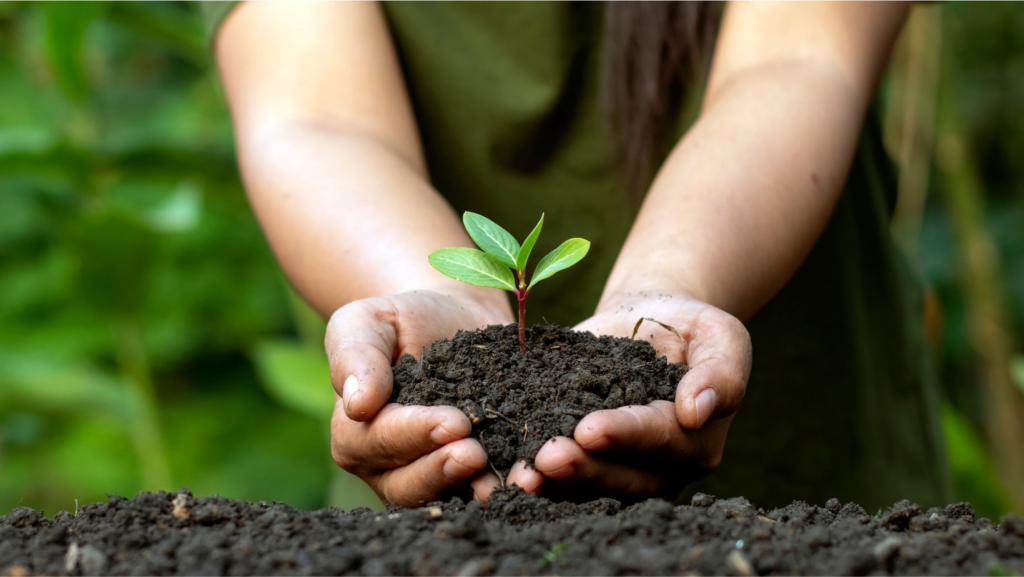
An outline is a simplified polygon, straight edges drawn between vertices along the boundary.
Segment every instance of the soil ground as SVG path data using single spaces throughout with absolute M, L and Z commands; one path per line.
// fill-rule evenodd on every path
M 686 369 L 682 364 L 668 364 L 647 341 L 595 336 L 553 325 L 539 325 L 527 329 L 527 354 L 520 353 L 517 326 L 496 326 L 473 332 L 461 331 L 452 339 L 443 339 L 430 344 L 418 362 L 410 355 L 405 355 L 394 369 L 393 402 L 417 405 L 453 405 L 463 410 L 474 424 L 472 436 L 480 440 L 494 467 L 504 475 L 518 459 L 531 464 L 545 441 L 558 436 L 572 436 L 577 423 L 589 412 L 629 405 L 642 405 L 655 400 L 674 400 L 676 388 Z
M 194 498 L 188 491 L 168 494 L 139 493 L 134 499 L 111 497 L 108 503 L 89 504 L 76 515 L 61 511 L 52 521 L 25 507 L 0 517 L 0 575 L 52 574 L 179 575 L 361 574 L 365 575 L 684 574 L 868 574 L 1007 575 L 1024 573 L 1024 519 L 1009 516 L 998 526 L 985 519 L 975 519 L 971 507 L 963 503 L 924 511 L 904 500 L 876 518 L 855 504 L 831 500 L 824 508 L 798 503 L 766 513 L 740 498 L 719 501 L 699 493 L 687 507 L 653 499 L 625 508 L 609 498 L 584 504 L 553 503 L 512 488 L 497 491 L 488 505 L 453 500 L 416 509 L 392 509 L 380 514 L 367 509 L 299 511 L 281 503 L 250 503 L 217 497 Z

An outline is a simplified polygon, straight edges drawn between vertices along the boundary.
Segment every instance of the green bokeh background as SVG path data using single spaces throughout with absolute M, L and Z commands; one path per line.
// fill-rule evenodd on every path
M 183 3 L 0 3 L 0 514 L 20 505 L 52 513 L 114 494 L 187 487 L 197 494 L 218 494 L 250 500 L 281 500 L 297 507 L 379 505 L 365 485 L 335 468 L 330 458 L 327 429 L 333 401 L 322 345 L 323 323 L 288 288 L 248 207 L 236 169 L 230 121 L 195 5 Z M 1024 336 L 1024 11 L 1022 4 L 949 4 L 927 8 L 942 11 L 942 90 L 959 101 L 960 135 L 972 151 L 985 194 L 985 224 L 1001 258 L 1000 285 L 1014 339 Z M 1009 509 L 984 443 L 979 358 L 967 329 L 967 305 L 956 240 L 940 192 L 929 193 L 915 260 L 938 294 L 943 325 L 940 355 L 947 399 L 946 427 L 958 490 L 984 513 L 995 517 Z M 942 178 L 932 178 L 929 190 L 943 187 Z M 1017 373 L 1024 381 L 1024 363 L 1017 359 Z

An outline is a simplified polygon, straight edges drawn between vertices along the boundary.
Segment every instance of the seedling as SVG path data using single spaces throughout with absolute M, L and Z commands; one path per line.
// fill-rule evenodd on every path
M 562 542 L 564 543 L 559 543 L 553 546 L 552 549 L 543 553 L 543 558 L 541 562 L 541 569 L 555 564 L 559 560 L 559 556 L 570 548 L 570 544 Z
M 532 288 L 539 282 L 579 262 L 588 253 L 590 242 L 580 238 L 569 239 L 543 258 L 537 265 L 528 285 L 525 272 L 528 259 L 542 229 L 544 214 L 521 246 L 511 234 L 485 216 L 465 211 L 463 221 L 469 235 L 482 250 L 462 247 L 443 248 L 430 254 L 428 260 L 434 268 L 451 278 L 477 286 L 508 290 L 514 293 L 519 304 L 518 328 L 521 351 L 526 354 L 525 335 L 526 301 Z

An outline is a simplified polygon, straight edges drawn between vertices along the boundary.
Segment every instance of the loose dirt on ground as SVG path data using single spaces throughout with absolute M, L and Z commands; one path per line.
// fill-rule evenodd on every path
M 52 520 L 21 507 L 0 518 L 0 575 L 54 574 L 87 575 L 315 575 L 328 574 L 387 575 L 555 575 L 704 574 L 1007 575 L 1024 573 L 1024 519 L 1009 516 L 998 526 L 986 519 L 976 519 L 969 505 L 962 503 L 924 511 L 904 500 L 875 518 L 856 504 L 832 500 L 823 508 L 796 502 L 782 509 L 763 512 L 741 498 L 718 500 L 700 493 L 685 507 L 654 499 L 623 508 L 616 500 L 604 499 L 583 504 L 553 503 L 512 487 L 495 493 L 490 504 L 454 500 L 417 509 L 299 511 L 281 503 L 250 503 L 215 496 L 196 498 L 186 491 L 168 494 L 139 493 L 134 499 L 117 498 L 84 507 L 77 516 L 62 511 Z

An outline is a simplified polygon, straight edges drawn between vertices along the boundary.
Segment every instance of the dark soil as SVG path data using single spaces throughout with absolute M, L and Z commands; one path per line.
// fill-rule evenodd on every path
M 280 503 L 252 503 L 216 497 L 195 498 L 187 491 L 169 494 L 140 493 L 133 500 L 112 496 L 108 503 L 87 505 L 77 516 L 62 511 L 52 521 L 25 507 L 0 518 L 0 575 L 51 574 L 179 575 L 326 574 L 401 575 L 648 574 L 861 574 L 947 574 L 1004 575 L 1024 573 L 1024 519 L 1008 515 L 998 527 L 986 519 L 975 519 L 971 507 L 964 503 L 924 511 L 904 500 L 875 518 L 853 503 L 842 505 L 833 498 L 823 509 L 800 502 L 765 513 L 741 498 L 720 500 L 699 493 L 688 506 L 674 506 L 666 501 L 651 500 L 625 508 L 609 498 L 584 504 L 553 503 L 510 487 L 495 493 L 490 504 L 451 502 L 414 509 L 391 509 L 381 514 L 365 509 L 343 512 L 333 508 L 304 513 Z
M 521 354 L 516 325 L 495 326 L 478 331 L 460 331 L 454 338 L 436 341 L 423 353 L 421 362 L 406 354 L 394 369 L 394 387 L 391 402 L 416 405 L 451 405 L 460 408 L 473 422 L 472 436 L 480 440 L 492 463 L 504 476 L 518 459 L 532 465 L 537 452 L 546 441 L 557 436 L 571 437 L 578 422 L 590 412 L 630 405 L 643 405 L 655 400 L 674 400 L 677 386 L 686 369 L 682 364 L 668 364 L 647 341 L 597 336 L 552 325 L 527 328 L 527 354 Z

